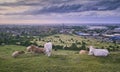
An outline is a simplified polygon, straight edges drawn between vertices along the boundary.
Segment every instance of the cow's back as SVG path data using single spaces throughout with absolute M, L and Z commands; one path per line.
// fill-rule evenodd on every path
M 96 49 L 93 51 L 95 56 L 107 56 L 109 54 L 108 50 L 104 49 Z
M 47 49 L 51 50 L 52 48 L 52 43 L 50 41 L 49 43 L 45 43 L 44 48 Z

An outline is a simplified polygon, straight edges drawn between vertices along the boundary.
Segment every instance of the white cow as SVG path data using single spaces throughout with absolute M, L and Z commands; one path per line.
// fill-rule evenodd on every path
M 48 57 L 51 56 L 52 50 L 52 44 L 53 43 L 49 42 L 44 44 L 45 52 Z
M 107 49 L 96 49 L 92 46 L 90 46 L 89 49 L 89 54 L 88 55 L 101 56 L 108 56 L 109 52 Z

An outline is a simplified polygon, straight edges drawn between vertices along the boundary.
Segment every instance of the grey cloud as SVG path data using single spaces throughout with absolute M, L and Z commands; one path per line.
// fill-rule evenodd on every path
M 6 3 L 0 4 L 0 6 L 36 6 L 41 4 L 38 3 L 29 3 L 21 2 L 17 2 L 15 3 Z
M 119 8 L 120 8 L 120 0 L 19 0 L 18 2 L 14 3 L 8 3 L 0 4 L 0 5 L 5 6 L 29 6 L 34 7 L 30 9 L 26 11 L 25 11 L 22 13 L 13 13 L 9 14 L 9 13 L 6 15 L 14 15 L 19 14 L 23 15 L 21 14 L 26 15 L 34 15 L 43 14 L 58 13 L 72 13 L 76 12 L 75 13 L 79 12 L 94 11 L 108 11 L 115 10 Z
M 102 1 L 96 4 L 96 6 L 101 7 L 105 7 L 100 9 L 101 10 L 114 10 L 120 7 L 120 0 L 106 0 Z
M 75 12 L 79 11 L 79 9 L 83 6 L 79 4 L 74 4 L 72 5 L 67 5 L 57 6 L 45 7 L 41 10 L 40 11 L 40 12 L 44 13 L 48 12 L 49 13 L 62 13 L 71 12 Z M 39 11 L 37 12 L 39 13 Z
M 7 3 L 1 3 L 0 6 L 40 6 L 51 5 L 56 4 L 67 3 L 71 1 L 74 1 L 72 0 L 19 0 L 16 2 L 11 3 L 5 2 Z
M 1 10 L 5 10 L 7 9 L 1 8 L 0 9 Z
M 58 6 L 51 5 L 47 7 L 48 6 L 41 8 L 43 9 L 37 9 L 32 11 L 28 11 L 29 14 L 33 14 L 37 15 L 35 14 L 49 13 L 66 13 L 77 12 L 92 11 L 101 11 L 114 10 L 120 7 L 120 1 L 118 0 L 107 0 L 103 1 L 105 0 L 101 0 L 99 1 L 94 4 L 90 3 L 82 4 L 77 3 L 79 4 L 64 4 L 60 6 L 59 7 L 59 3 Z

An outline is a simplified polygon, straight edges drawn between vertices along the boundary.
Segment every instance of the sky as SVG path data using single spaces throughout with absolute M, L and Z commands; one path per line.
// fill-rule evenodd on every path
M 0 24 L 48 24 L 65 23 L 120 23 L 120 0 L 0 0 Z

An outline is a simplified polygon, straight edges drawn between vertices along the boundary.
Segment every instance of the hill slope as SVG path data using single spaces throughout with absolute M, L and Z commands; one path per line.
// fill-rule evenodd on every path
M 78 36 L 76 35 L 69 35 L 61 34 L 57 34 L 55 35 L 49 36 L 42 38 L 39 39 L 39 37 L 35 37 L 34 43 L 35 42 L 37 42 L 37 44 L 43 46 L 45 42 L 46 44 L 47 41 L 51 41 L 53 44 L 54 45 L 59 45 L 65 47 L 65 46 L 69 47 L 73 44 L 71 43 L 75 43 L 79 48 L 81 46 L 82 42 L 82 41 L 86 43 L 86 46 L 88 46 L 92 45 L 98 48 L 110 48 L 110 46 L 114 46 L 114 44 L 113 43 L 100 41 L 92 38 Z M 120 45 L 119 46 L 120 48 Z
M 4 46 L 0 46 L 0 72 L 120 72 L 120 52 L 116 52 L 112 53 L 107 57 L 97 57 L 85 55 L 74 54 L 77 52 L 75 51 L 59 50 L 55 52 L 54 50 L 51 57 L 48 57 L 44 55 L 39 55 L 25 54 L 20 56 L 16 58 L 12 58 L 11 55 L 13 51 L 18 50 L 25 50 L 26 47 L 13 45 L 6 45 Z

